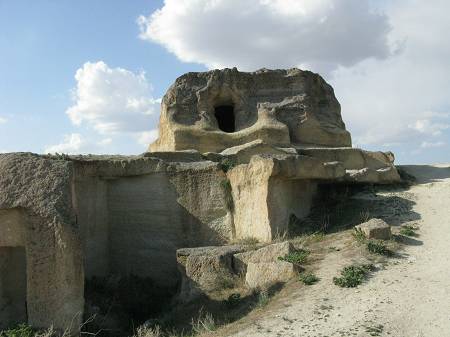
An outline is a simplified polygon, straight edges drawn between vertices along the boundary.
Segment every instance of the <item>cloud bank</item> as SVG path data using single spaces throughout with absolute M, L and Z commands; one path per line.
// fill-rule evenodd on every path
M 370 6 L 371 0 L 187 0 L 165 0 L 162 8 L 147 16 L 139 16 L 138 21 L 142 39 L 158 43 L 162 45 L 184 62 L 195 62 L 203 64 L 210 68 L 237 67 L 244 70 L 253 70 L 264 67 L 269 68 L 287 68 L 295 66 L 301 66 L 324 72 L 328 72 L 340 66 L 351 66 L 367 58 L 375 58 L 384 59 L 392 53 L 387 38 L 390 26 L 386 15 L 377 12 Z
M 450 72 L 450 45 L 442 32 L 450 31 L 450 23 L 446 14 L 450 9 L 450 3 L 443 0 L 435 0 L 427 2 L 409 0 L 398 2 L 391 2 L 385 9 L 393 28 L 389 36 L 389 40 L 404 40 L 402 52 L 385 60 L 367 60 L 352 67 L 338 69 L 330 79 L 342 104 L 344 117 L 356 143 L 374 148 L 382 146 L 394 149 L 409 162 L 417 162 L 417 148 L 430 149 L 430 144 L 438 144 L 442 148 L 447 145 L 450 138 L 449 130 L 450 126 L 450 81 L 447 76 Z M 450 161 L 449 153 L 442 149 L 441 161 Z M 423 22 L 427 22 L 426 28 Z

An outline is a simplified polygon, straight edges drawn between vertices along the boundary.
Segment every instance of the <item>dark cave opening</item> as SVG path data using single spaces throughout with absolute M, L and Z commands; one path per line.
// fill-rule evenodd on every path
M 228 133 L 232 133 L 235 132 L 235 121 L 234 106 L 230 105 L 223 105 L 215 107 L 215 116 L 217 120 L 219 129 L 223 131 Z

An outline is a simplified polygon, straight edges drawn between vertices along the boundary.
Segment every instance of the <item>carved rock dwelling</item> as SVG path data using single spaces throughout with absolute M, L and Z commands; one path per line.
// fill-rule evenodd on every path
M 151 280 L 155 286 L 174 289 L 183 288 L 176 253 L 178 249 L 206 246 L 222 246 L 234 240 L 252 237 L 268 243 L 278 234 L 287 231 L 292 217 L 300 219 L 308 215 L 313 199 L 321 185 L 346 184 L 388 184 L 400 181 L 392 153 L 370 152 L 351 147 L 351 138 L 341 117 L 340 106 L 331 87 L 317 74 L 296 69 L 284 70 L 262 70 L 252 73 L 244 73 L 232 68 L 201 73 L 189 73 L 179 77 L 170 88 L 162 101 L 158 140 L 150 145 L 149 152 L 134 157 L 42 155 L 18 153 L 0 155 L 0 330 L 14 322 L 26 322 L 37 327 L 73 328 L 75 333 L 81 323 L 88 299 L 85 286 L 89 280 L 114 275 L 119 278 L 131 275 Z

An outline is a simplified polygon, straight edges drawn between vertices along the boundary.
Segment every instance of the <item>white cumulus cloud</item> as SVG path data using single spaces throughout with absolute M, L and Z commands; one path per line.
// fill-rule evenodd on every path
M 137 73 L 121 68 L 112 68 L 102 61 L 93 63 L 89 61 L 76 71 L 76 86 L 73 90 L 73 104 L 66 112 L 71 121 L 78 130 L 73 133 L 64 136 L 63 140 L 57 144 L 48 146 L 43 152 L 50 153 L 65 153 L 69 154 L 90 153 L 115 153 L 119 150 L 135 148 L 136 153 L 142 152 L 149 143 L 143 144 L 144 140 L 154 140 L 150 136 L 158 122 L 160 105 L 161 100 L 152 97 L 152 87 L 143 72 Z M 83 126 L 85 130 L 79 131 Z
M 141 31 L 140 38 L 161 44 L 183 61 L 201 63 L 210 68 L 237 67 L 246 70 L 254 70 L 262 67 L 273 68 L 301 66 L 312 68 L 317 71 L 328 72 L 340 66 L 350 66 L 368 58 L 384 59 L 391 54 L 392 48 L 387 38 L 390 27 L 387 16 L 375 11 L 370 0 L 189 0 L 165 0 L 163 7 L 148 16 L 139 16 L 138 21 Z
M 82 135 L 77 133 L 72 134 L 66 135 L 65 134 L 63 142 L 55 145 L 48 146 L 44 151 L 44 153 L 49 153 L 53 154 L 56 153 L 73 154 L 77 154 L 83 152 L 85 146 L 86 146 L 87 142 L 83 139 Z
M 74 93 L 74 104 L 66 112 L 74 124 L 78 126 L 84 124 L 92 128 L 101 134 L 108 135 L 126 132 L 140 132 L 150 129 L 158 118 L 160 101 L 151 97 L 152 89 L 143 72 L 137 74 L 122 68 L 111 68 L 105 63 L 101 61 L 93 63 L 88 62 L 78 69 L 75 76 L 77 83 Z

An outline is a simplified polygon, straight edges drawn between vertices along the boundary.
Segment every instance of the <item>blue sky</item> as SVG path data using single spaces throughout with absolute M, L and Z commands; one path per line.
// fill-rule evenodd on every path
M 161 97 L 176 77 L 186 72 L 206 70 L 205 66 L 180 62 L 163 48 L 138 39 L 139 28 L 135 21 L 140 14 L 153 12 L 160 5 L 162 1 L 120 0 L 97 1 L 87 0 L 41 0 L 37 1 L 13 0 L 0 0 L 0 115 L 9 120 L 0 126 L 0 150 L 9 151 L 30 151 L 42 153 L 47 146 L 61 141 L 64 135 L 74 132 L 74 127 L 64 112 L 71 104 L 70 90 L 76 85 L 74 77 L 76 70 L 88 61 L 94 62 L 102 60 L 112 67 L 122 67 L 135 72 L 144 71 L 153 85 L 155 97 Z M 126 144 L 116 143 L 117 153 L 142 153 L 146 148 L 128 140 Z
M 263 67 L 273 68 L 298 67 L 319 72 L 334 86 L 336 94 L 342 105 L 343 118 L 352 134 L 355 145 L 372 150 L 394 151 L 399 163 L 450 162 L 450 46 L 448 38 L 443 32 L 450 31 L 450 24 L 446 16 L 450 9 L 449 1 L 439 0 L 422 1 L 414 0 L 374 2 L 370 0 L 174 0 L 158 1 L 80 0 L 76 1 L 60 0 L 0 0 L 0 152 L 11 151 L 138 154 L 145 151 L 146 144 L 156 137 L 159 99 L 176 77 L 186 72 L 236 66 L 242 70 L 250 71 Z

